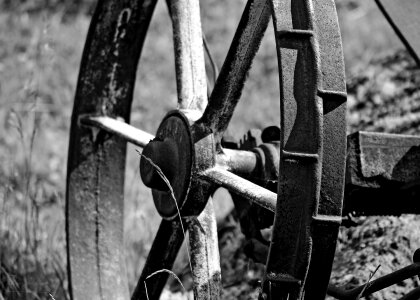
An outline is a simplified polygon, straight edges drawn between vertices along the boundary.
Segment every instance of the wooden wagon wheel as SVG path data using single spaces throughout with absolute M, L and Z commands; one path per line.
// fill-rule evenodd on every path
M 285 0 L 280 1 L 248 0 L 226 59 L 207 104 L 202 38 L 198 1 L 178 0 L 169 4 L 173 22 L 178 94 L 178 109 L 168 113 L 161 123 L 155 136 L 128 125 L 137 64 L 156 0 L 105 0 L 99 2 L 92 20 L 82 60 L 72 119 L 67 181 L 66 224 L 70 292 L 73 299 L 129 299 L 123 254 L 123 195 L 126 141 L 144 147 L 140 173 L 145 184 L 153 189 L 153 199 L 157 209 L 163 218 L 132 299 L 158 299 L 168 275 L 160 272 L 147 285 L 147 296 L 144 282 L 149 275 L 158 270 L 171 268 L 184 237 L 184 227 L 190 234 L 195 299 L 218 299 L 220 295 L 220 271 L 215 220 L 210 195 L 217 186 L 221 186 L 276 213 L 273 234 L 261 296 L 273 299 L 324 299 L 329 278 L 341 213 L 344 171 L 345 145 L 345 90 L 341 43 L 333 0 Z M 253 152 L 226 150 L 221 147 L 221 138 L 230 121 L 252 62 L 271 17 L 273 17 L 280 73 L 281 126 L 280 169 L 278 195 L 235 175 L 252 170 L 259 158 Z M 170 191 L 156 169 L 145 157 L 150 158 L 164 173 L 174 190 Z M 177 216 L 178 209 L 183 218 L 181 222 Z

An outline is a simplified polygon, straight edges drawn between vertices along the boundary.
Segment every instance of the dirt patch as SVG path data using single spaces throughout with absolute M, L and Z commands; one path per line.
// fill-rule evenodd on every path
M 418 135 L 420 131 L 420 69 L 406 52 L 402 50 L 374 60 L 368 65 L 360 68 L 347 80 L 348 98 L 348 132 L 354 132 L 359 130 Z M 397 270 L 410 264 L 415 250 L 420 247 L 420 217 L 412 215 L 386 217 L 382 216 L 354 219 L 359 226 L 348 228 L 341 227 L 332 278 L 332 282 L 338 285 L 343 285 L 347 288 L 351 288 L 366 282 L 372 272 L 380 265 L 379 269 L 373 279 Z M 413 278 L 372 295 L 366 299 L 397 299 L 412 289 L 419 286 L 418 278 Z

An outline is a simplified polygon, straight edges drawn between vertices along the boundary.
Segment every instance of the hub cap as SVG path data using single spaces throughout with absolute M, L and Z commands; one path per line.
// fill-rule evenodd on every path
M 166 219 L 173 219 L 178 213 L 177 205 L 180 210 L 185 202 L 191 182 L 191 176 L 193 164 L 193 156 L 194 154 L 189 122 L 183 113 L 176 111 L 168 113 L 160 125 L 156 134 L 156 138 L 153 140 L 144 148 L 140 162 L 140 171 L 141 177 L 145 185 L 151 188 L 155 205 L 160 215 Z M 160 169 L 168 181 L 165 182 L 156 166 Z M 168 185 L 169 184 L 173 191 L 173 196 Z M 152 165 L 148 159 L 154 163 Z

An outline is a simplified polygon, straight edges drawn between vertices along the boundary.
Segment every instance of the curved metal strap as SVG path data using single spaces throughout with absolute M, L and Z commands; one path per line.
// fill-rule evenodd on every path
M 118 137 L 109 135 L 103 131 L 84 127 L 79 124 L 79 118 L 84 115 L 105 115 L 113 117 L 119 116 L 128 121 L 138 59 L 156 0 L 142 2 L 131 0 L 117 1 L 107 0 L 99 2 L 90 27 L 82 60 L 72 118 L 69 151 L 66 203 L 66 221 L 68 265 L 70 292 L 72 299 L 129 299 L 125 267 L 123 235 L 124 186 L 126 141 Z
M 340 36 L 333 1 L 308 0 L 273 1 L 273 11 L 280 68 L 281 84 L 281 109 L 282 127 L 279 188 L 277 208 L 264 285 L 264 290 L 271 295 L 271 299 L 303 299 L 305 290 L 308 299 L 323 299 L 327 288 L 339 225 L 341 221 L 345 154 L 345 88 Z
M 334 257 L 341 217 L 343 202 L 346 152 L 346 89 L 344 64 L 340 32 L 334 0 L 313 0 L 315 33 L 318 41 L 321 75 L 318 91 L 318 95 L 323 99 L 323 152 L 321 190 L 319 204 L 314 214 L 312 228 L 313 251 L 305 289 L 305 299 L 324 299 L 329 281 Z
M 281 136 L 278 198 L 274 225 L 267 266 L 264 288 L 270 295 L 272 299 L 301 299 L 312 252 L 311 222 L 315 209 L 318 205 L 321 180 L 322 146 L 322 102 L 317 93 L 319 82 L 319 65 L 318 46 L 314 37 L 313 22 L 313 11 L 309 1 L 302 0 L 296 1 L 273 1 L 273 14 L 280 69 L 281 83 Z

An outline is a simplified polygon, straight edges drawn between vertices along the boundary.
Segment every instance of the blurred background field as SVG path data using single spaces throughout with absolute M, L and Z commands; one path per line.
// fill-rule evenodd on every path
M 64 220 L 65 186 L 69 124 L 81 55 L 95 1 L 89 0 L 68 1 L 56 0 L 1 0 L 0 5 L 0 223 L 0 299 L 68 299 L 67 286 Z M 133 105 L 132 124 L 153 133 L 161 119 L 168 110 L 176 107 L 176 92 L 170 19 L 164 1 L 160 1 L 154 16 L 140 63 Z M 390 53 L 402 46 L 372 0 L 337 0 L 337 4 L 345 52 L 346 72 L 349 77 L 381 53 Z M 238 139 L 250 128 L 263 128 L 268 125 L 279 124 L 278 75 L 273 34 L 272 29 L 267 32 L 228 132 Z M 142 186 L 138 171 L 138 156 L 132 146 L 128 152 L 126 190 L 126 221 L 125 226 L 128 274 L 133 288 L 149 249 L 159 218 L 154 210 L 149 191 Z M 202 0 L 202 19 L 204 31 L 217 64 L 221 66 L 244 6 L 244 0 Z

